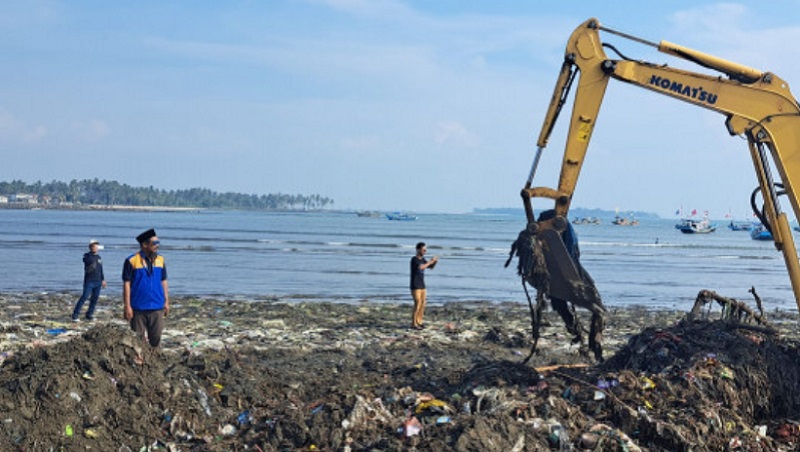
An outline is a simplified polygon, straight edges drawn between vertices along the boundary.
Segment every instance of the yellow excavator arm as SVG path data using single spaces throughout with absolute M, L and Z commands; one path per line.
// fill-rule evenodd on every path
M 569 208 L 609 81 L 615 79 L 701 107 L 716 111 L 726 116 L 725 123 L 730 134 L 744 136 L 747 140 L 764 205 L 758 214 L 773 234 L 775 247 L 783 253 L 797 304 L 800 310 L 800 263 L 786 214 L 781 211 L 778 196 L 787 194 L 796 217 L 800 219 L 800 209 L 796 189 L 800 184 L 800 109 L 786 82 L 770 72 L 764 72 L 665 41 L 656 44 L 604 27 L 594 18 L 578 26 L 569 39 L 564 60 L 537 144 L 537 151 L 522 195 L 528 222 L 527 230 L 534 235 L 551 230 L 562 234 L 565 230 Z M 610 60 L 603 48 L 616 49 L 600 40 L 601 31 L 655 47 L 660 51 L 721 73 L 713 76 L 625 58 Z M 539 161 L 574 83 L 576 85 L 571 117 L 558 184 L 555 188 L 533 186 Z M 546 198 L 554 201 L 555 216 L 542 221 L 534 220 L 532 198 Z M 778 184 L 773 179 L 772 164 L 780 179 Z M 554 269 L 565 266 L 564 261 L 548 267 Z M 549 240 L 547 250 L 559 245 Z M 564 255 L 559 249 L 555 254 Z

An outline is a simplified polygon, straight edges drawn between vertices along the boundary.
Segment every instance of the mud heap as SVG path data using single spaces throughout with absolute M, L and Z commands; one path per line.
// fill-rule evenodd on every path
M 541 352 L 527 365 L 519 364 L 530 341 L 523 314 L 517 329 L 501 321 L 502 309 L 463 310 L 456 307 L 432 308 L 430 330 L 389 334 L 387 325 L 408 314 L 407 308 L 361 308 L 357 316 L 352 306 L 308 305 L 299 308 L 271 306 L 273 319 L 290 311 L 303 316 L 286 315 L 286 335 L 294 338 L 290 347 L 280 347 L 278 342 L 245 342 L 244 335 L 217 348 L 182 347 L 154 352 L 139 342 L 122 324 L 97 325 L 68 340 L 47 344 L 34 344 L 6 359 L 0 372 L 0 450 L 227 451 L 337 450 L 508 451 L 571 450 L 615 451 L 738 450 L 796 450 L 800 436 L 796 415 L 800 410 L 797 342 L 753 328 L 740 328 L 721 321 L 681 321 L 667 326 L 643 328 L 602 365 L 589 367 L 573 350 L 547 354 L 555 342 L 540 343 Z M 314 328 L 291 326 L 313 318 Z M 470 331 L 464 327 L 467 318 L 479 318 Z M 362 339 L 343 345 L 345 337 Z M 563 329 L 553 318 L 553 331 Z

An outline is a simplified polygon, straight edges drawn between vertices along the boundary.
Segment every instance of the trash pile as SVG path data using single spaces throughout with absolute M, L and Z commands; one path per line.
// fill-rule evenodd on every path
M 106 321 L 69 328 L 54 321 L 55 312 L 43 311 L 16 323 L 0 320 L 0 344 L 7 350 L 0 374 L 0 450 L 227 451 L 231 450 L 432 451 L 501 451 L 577 450 L 610 451 L 796 450 L 800 442 L 798 340 L 723 321 L 664 321 L 666 315 L 646 315 L 630 310 L 612 312 L 606 332 L 617 345 L 600 366 L 585 362 L 574 347 L 558 348 L 569 339 L 561 324 L 546 312 L 553 325 L 544 329 L 539 353 L 526 365 L 520 363 L 531 341 L 526 306 L 431 306 L 426 331 L 408 330 L 409 306 L 363 304 L 232 302 L 175 299 L 164 349 L 154 351 L 138 341 L 122 322 Z M 797 315 L 791 315 L 779 329 L 797 331 Z

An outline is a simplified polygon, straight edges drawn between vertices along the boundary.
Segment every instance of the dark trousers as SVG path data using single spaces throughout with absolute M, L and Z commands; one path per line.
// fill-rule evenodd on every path
M 163 310 L 158 310 L 140 311 L 134 310 L 130 325 L 133 331 L 143 340 L 145 340 L 145 333 L 147 339 L 152 347 L 156 347 L 160 344 L 161 336 L 164 326 L 164 321 Z
M 72 315 L 72 319 L 78 319 L 80 315 L 80 312 L 86 300 L 89 299 L 90 303 L 86 316 L 87 319 L 93 319 L 98 299 L 102 286 L 102 281 L 85 281 L 82 295 L 75 305 Z

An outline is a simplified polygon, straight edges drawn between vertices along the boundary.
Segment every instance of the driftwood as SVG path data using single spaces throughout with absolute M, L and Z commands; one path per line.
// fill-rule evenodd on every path
M 544 366 L 539 367 L 535 367 L 534 370 L 539 373 L 546 373 L 556 371 L 562 369 L 581 369 L 590 367 L 591 365 L 587 363 L 577 363 L 573 364 L 560 364 Z
M 735 299 L 722 296 L 713 291 L 702 289 L 698 294 L 691 312 L 687 316 L 688 320 L 698 320 L 703 317 L 707 316 L 702 311 L 704 306 L 715 301 L 722 307 L 721 320 L 732 322 L 743 325 L 755 323 L 762 326 L 771 331 L 774 330 L 765 317 L 761 300 L 757 294 L 753 286 L 749 292 L 754 295 L 759 313 L 755 312 L 743 302 Z

